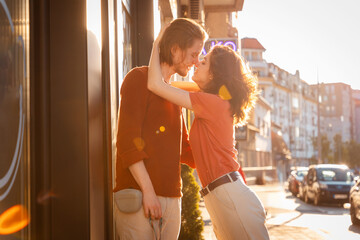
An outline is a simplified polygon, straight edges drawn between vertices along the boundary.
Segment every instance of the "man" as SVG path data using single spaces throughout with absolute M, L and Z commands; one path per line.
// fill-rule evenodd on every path
M 161 239 L 177 239 L 180 230 L 181 216 L 181 174 L 180 161 L 194 167 L 194 163 L 184 123 L 182 119 L 180 107 L 165 100 L 150 92 L 147 88 L 147 75 L 148 67 L 139 67 L 131 70 L 125 77 L 121 90 L 121 103 L 119 117 L 117 142 L 116 181 L 114 192 L 124 189 L 132 188 L 141 190 L 143 196 L 142 209 L 135 213 L 125 214 L 115 207 L 115 218 L 117 235 L 121 239 L 152 239 L 161 233 Z M 166 29 L 160 44 L 160 54 L 162 75 L 165 81 L 169 83 L 171 76 L 176 73 L 182 76 L 186 76 L 191 68 L 197 63 L 207 35 L 201 26 L 189 19 L 175 19 Z M 182 152 L 180 157 L 180 148 Z

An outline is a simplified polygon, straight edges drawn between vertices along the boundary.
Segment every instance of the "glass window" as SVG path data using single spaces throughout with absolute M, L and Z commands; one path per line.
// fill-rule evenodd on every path
M 292 100 L 293 104 L 293 108 L 299 108 L 299 101 L 297 97 L 293 97 L 293 102 Z
M 319 180 L 326 181 L 343 181 L 350 182 L 353 180 L 353 176 L 351 172 L 349 170 L 339 169 L 321 169 L 319 172 Z
M 29 111 L 27 107 L 29 104 L 28 96 L 29 90 L 29 4 L 27 0 L 14 0 L 12 1 L 1 1 L 0 8 L 0 223 L 0 238 L 5 240 L 10 239 L 29 239 L 29 234 L 28 225 L 30 221 L 30 215 L 28 211 L 30 202 L 28 197 L 30 189 L 28 180 L 29 162 Z
M 252 60 L 258 60 L 258 56 L 257 52 L 252 52 L 252 54 L 251 55 L 253 56 L 251 56 Z

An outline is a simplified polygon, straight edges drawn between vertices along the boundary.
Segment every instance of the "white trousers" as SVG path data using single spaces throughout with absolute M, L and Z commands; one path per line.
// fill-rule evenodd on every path
M 148 218 L 145 217 L 143 207 L 139 211 L 135 213 L 128 214 L 120 212 L 117 208 L 115 203 L 114 207 L 116 235 L 116 240 L 153 240 L 157 238 L 158 240 L 161 235 L 161 240 L 176 240 L 178 237 L 180 232 L 181 216 L 181 198 L 177 198 L 161 197 L 158 196 L 161 205 L 162 211 L 162 218 L 163 218 L 160 231 L 160 221 L 158 220 L 152 221 L 154 228 L 151 225 Z M 154 229 L 156 232 L 155 234 Z
M 245 185 L 241 178 L 236 181 L 224 184 L 216 188 L 205 196 L 204 200 L 206 208 L 209 213 L 217 239 L 222 240 L 269 240 L 269 235 L 265 223 L 266 217 L 264 207 L 257 196 L 249 187 Z

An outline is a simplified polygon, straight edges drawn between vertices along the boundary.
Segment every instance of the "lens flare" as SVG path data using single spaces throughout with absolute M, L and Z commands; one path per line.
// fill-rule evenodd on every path
M 219 95 L 221 99 L 226 100 L 230 100 L 232 97 L 225 85 L 222 85 L 219 90 Z
M 5 235 L 12 234 L 19 231 L 24 228 L 29 224 L 30 220 L 27 209 L 24 206 L 20 205 L 16 205 L 3 212 L 0 216 L 0 235 Z
M 162 126 L 159 128 L 160 132 L 164 132 L 165 131 L 165 127 L 163 126 Z
M 136 147 L 138 151 L 142 151 L 143 150 L 145 146 L 145 142 L 144 141 L 141 137 L 138 137 L 134 139 L 133 142 Z

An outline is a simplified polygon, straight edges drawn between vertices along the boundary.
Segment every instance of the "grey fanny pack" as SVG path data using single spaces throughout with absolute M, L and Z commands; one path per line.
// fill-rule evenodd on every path
M 119 191 L 115 192 L 114 197 L 115 203 L 119 210 L 124 213 L 134 213 L 140 210 L 140 209 L 142 205 L 142 193 L 140 190 L 134 189 L 124 189 Z

